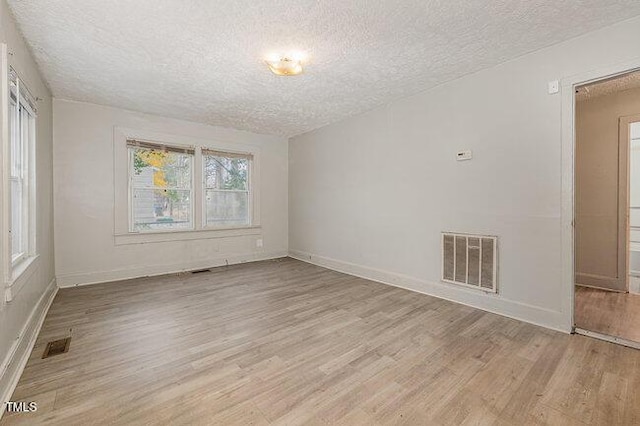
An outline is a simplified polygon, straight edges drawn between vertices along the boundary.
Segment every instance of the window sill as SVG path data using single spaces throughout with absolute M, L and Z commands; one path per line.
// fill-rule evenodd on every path
M 22 260 L 12 267 L 12 272 L 10 281 L 7 286 L 5 296 L 5 301 L 10 302 L 18 294 L 20 290 L 29 280 L 37 268 L 39 263 L 36 261 L 39 259 L 39 255 L 32 255 Z
M 122 245 L 141 244 L 163 242 L 197 240 L 233 237 L 252 235 L 260 235 L 262 231 L 260 226 L 254 226 L 250 227 L 213 229 L 206 229 L 183 231 L 148 232 L 138 233 L 115 234 L 115 246 Z

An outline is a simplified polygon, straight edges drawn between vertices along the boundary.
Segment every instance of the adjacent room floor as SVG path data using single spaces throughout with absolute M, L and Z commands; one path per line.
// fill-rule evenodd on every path
M 346 275 L 287 258 L 214 269 L 207 273 L 166 276 L 59 290 L 12 400 L 38 401 L 39 410 L 31 414 L 5 414 L 1 424 L 28 423 L 88 424 L 105 423 L 132 424 L 166 423 L 237 424 L 565 424 L 640 424 L 640 408 L 636 390 L 640 388 L 640 351 L 581 336 L 567 335 L 436 298 Z M 71 335 L 70 352 L 41 360 L 47 341 Z
M 588 330 L 633 341 L 640 342 L 640 295 L 608 291 L 580 286 L 576 286 L 575 299 L 575 323 L 577 327 Z

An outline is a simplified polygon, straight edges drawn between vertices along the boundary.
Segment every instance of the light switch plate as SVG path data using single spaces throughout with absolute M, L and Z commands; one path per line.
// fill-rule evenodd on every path
M 554 94 L 559 92 L 559 81 L 557 80 L 552 81 L 548 82 L 548 93 L 550 94 Z

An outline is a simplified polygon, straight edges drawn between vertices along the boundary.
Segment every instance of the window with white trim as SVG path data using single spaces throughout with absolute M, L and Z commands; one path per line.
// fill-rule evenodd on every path
M 35 103 L 29 93 L 12 69 L 9 74 L 10 78 L 10 90 L 8 114 L 9 130 L 9 154 L 10 164 L 9 169 L 10 241 L 12 267 L 34 254 L 35 246 L 35 224 L 32 218 L 35 211 L 35 174 L 33 169 L 35 162 L 35 130 L 36 112 Z
M 250 177 L 250 167 L 253 156 L 249 154 L 244 154 L 202 149 L 203 158 L 204 204 L 204 227 L 215 228 L 242 227 L 249 226 L 251 222 L 250 212 L 251 208 Z
M 133 140 L 128 140 L 127 144 L 129 156 L 129 201 L 130 217 L 129 232 L 181 231 L 194 229 L 194 195 L 193 187 L 194 149 L 177 147 Z
M 116 138 L 122 135 L 122 145 L 116 142 L 116 190 L 115 199 L 116 209 L 115 228 L 117 244 L 130 243 L 134 233 L 136 239 L 185 238 L 185 232 L 236 232 L 246 234 L 250 228 L 259 227 L 259 199 L 254 188 L 259 188 L 259 182 L 254 182 L 259 163 L 252 152 L 229 151 L 208 146 L 204 143 L 198 146 L 184 144 L 170 134 L 166 140 L 146 139 L 144 135 L 127 135 L 116 129 Z

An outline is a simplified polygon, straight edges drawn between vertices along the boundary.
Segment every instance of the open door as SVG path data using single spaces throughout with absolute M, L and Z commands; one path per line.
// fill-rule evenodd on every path
M 627 139 L 629 148 L 629 209 L 628 224 L 629 226 L 628 267 L 630 279 L 629 291 L 636 293 L 640 293 L 640 254 L 640 113 L 626 117 L 622 117 L 620 121 L 621 138 Z
M 640 248 L 640 70 L 634 70 L 624 74 L 576 87 L 575 100 L 575 112 L 574 239 L 575 282 L 574 293 L 574 328 L 576 332 L 640 349 Z
M 628 292 L 629 200 L 629 117 L 621 117 L 617 100 L 609 96 L 603 96 L 582 102 L 576 97 L 576 196 L 575 203 L 576 284 L 621 292 Z

